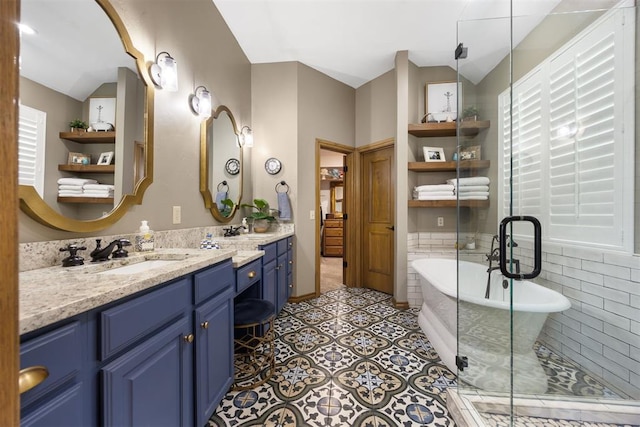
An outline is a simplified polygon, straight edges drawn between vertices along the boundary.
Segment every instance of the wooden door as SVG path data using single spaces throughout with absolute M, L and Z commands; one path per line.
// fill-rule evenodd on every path
M 0 1 L 0 41 L 2 45 L 2 52 L 0 56 L 0 112 L 0 158 L 3 162 L 0 172 L 0 251 L 2 277 L 0 281 L 0 350 L 0 415 L 0 426 L 19 426 L 18 373 L 19 368 L 18 343 L 18 194 L 17 171 L 17 137 L 19 77 L 18 72 L 19 35 L 15 23 L 20 21 L 19 16 L 20 3 L 16 1 Z
M 362 257 L 363 274 L 362 279 L 363 286 L 389 294 L 393 294 L 394 284 L 394 203 L 395 199 L 394 184 L 394 146 L 363 153 L 362 160 L 362 209 L 361 213 L 362 223 L 363 252 Z

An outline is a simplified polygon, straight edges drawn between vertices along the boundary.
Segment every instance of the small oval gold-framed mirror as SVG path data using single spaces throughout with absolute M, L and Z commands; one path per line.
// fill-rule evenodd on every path
M 200 191 L 204 200 L 205 207 L 209 209 L 214 219 L 222 223 L 228 223 L 234 218 L 242 199 L 243 177 L 243 149 L 238 143 L 239 131 L 234 116 L 228 107 L 221 105 L 213 113 L 209 119 L 201 123 L 200 156 Z
M 50 111 L 44 110 L 45 116 L 52 116 L 44 143 L 55 146 L 56 154 L 52 156 L 45 150 L 44 167 L 57 172 L 42 172 L 46 188 L 36 189 L 35 185 L 19 184 L 20 207 L 29 217 L 46 226 L 64 231 L 87 232 L 102 230 L 116 223 L 132 205 L 142 203 L 143 194 L 153 179 L 153 142 L 154 86 L 147 71 L 145 57 L 133 44 L 124 24 L 108 0 L 99 0 L 70 4 L 75 11 L 63 11 L 64 2 L 41 2 L 22 0 L 22 23 L 31 18 L 42 26 L 39 36 L 49 48 L 43 50 L 34 42 L 23 40 L 21 51 L 23 66 L 21 72 L 21 101 L 27 98 L 31 90 L 34 102 L 53 104 Z M 70 197 L 61 197 L 59 178 L 95 179 L 99 184 L 113 185 L 114 197 L 82 197 L 81 203 Z M 73 135 L 67 126 L 68 121 L 79 117 L 65 117 L 65 121 L 52 119 L 65 106 L 75 102 L 81 103 L 82 115 L 96 131 Z M 44 71 L 72 79 L 61 83 L 39 81 L 35 74 L 29 76 L 25 62 L 33 61 L 47 61 Z M 97 70 L 90 77 L 104 77 L 101 84 L 88 83 L 80 77 L 89 75 L 73 67 L 78 61 L 102 64 L 105 69 Z M 107 35 L 113 47 L 130 62 L 113 64 L 106 53 L 107 47 L 93 39 L 98 34 Z M 84 95 L 70 94 L 63 89 L 84 85 L 89 89 Z M 114 123 L 105 130 L 102 125 L 110 107 Z M 68 24 L 62 32 L 59 26 L 50 31 L 51 26 L 59 25 L 61 21 Z M 80 17 L 77 26 L 68 18 L 72 15 Z M 69 70 L 61 69 L 60 64 L 72 66 Z M 23 90 L 23 76 L 29 84 Z M 92 61 L 93 54 L 102 59 Z M 128 121 L 131 116 L 138 118 L 133 122 Z M 85 152 L 94 150 L 92 154 L 85 156 Z M 67 35 L 66 41 L 57 38 Z M 36 71 L 44 67 L 30 67 Z M 131 109 L 135 104 L 135 115 Z M 100 31 L 98 22 L 103 23 Z M 113 156 L 116 164 L 111 164 Z

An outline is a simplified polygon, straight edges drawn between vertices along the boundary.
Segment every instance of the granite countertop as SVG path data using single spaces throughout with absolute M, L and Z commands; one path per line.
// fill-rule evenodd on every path
M 130 253 L 128 258 L 112 260 L 103 263 L 64 268 L 60 266 L 51 267 L 21 272 L 19 278 L 19 333 L 23 334 L 92 309 L 182 276 L 233 257 L 238 253 L 237 263 L 250 262 L 251 258 L 262 256 L 232 249 L 208 250 L 179 249 L 157 249 L 152 252 L 140 253 Z M 117 268 L 151 260 L 174 261 L 144 271 L 127 274 L 114 273 Z
M 217 240 L 221 248 L 225 249 L 228 248 L 234 248 L 240 250 L 256 250 L 260 246 L 269 244 L 290 236 L 294 235 L 293 231 L 288 232 L 263 233 L 250 233 L 246 234 L 244 233 L 237 236 L 225 237 L 216 237 L 215 240 Z

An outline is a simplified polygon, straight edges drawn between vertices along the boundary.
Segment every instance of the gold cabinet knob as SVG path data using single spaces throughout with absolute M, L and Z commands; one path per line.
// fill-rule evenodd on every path
M 194 340 L 194 335 L 192 334 L 190 334 L 183 337 L 184 341 L 188 343 L 192 343 Z
M 207 321 L 205 321 L 201 323 L 201 327 L 204 329 L 208 329 L 209 325 L 209 322 Z
M 256 272 L 254 271 L 250 271 L 248 274 L 248 278 L 254 278 L 256 276 Z
M 289 260 L 289 265 L 293 265 L 293 260 Z
M 289 242 L 289 247 L 292 247 L 292 242 Z
M 49 372 L 47 368 L 43 366 L 38 365 L 26 368 L 19 371 L 19 393 L 21 394 L 35 387 L 41 383 L 49 376 Z

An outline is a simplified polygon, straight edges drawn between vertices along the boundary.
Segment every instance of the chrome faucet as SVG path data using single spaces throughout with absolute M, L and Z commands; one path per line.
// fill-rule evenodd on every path
M 124 258 L 128 256 L 128 251 L 123 248 L 125 246 L 130 246 L 131 242 L 127 239 L 117 239 L 113 241 L 107 246 L 103 248 L 101 246 L 101 239 L 96 239 L 96 247 L 90 254 L 92 261 L 90 262 L 99 262 L 108 260 L 110 255 L 113 255 L 113 258 Z M 114 247 L 116 249 L 114 252 Z
M 486 259 L 489 263 L 487 271 L 487 281 L 485 293 L 485 299 L 489 299 L 490 292 L 491 274 L 492 271 L 500 269 L 500 266 L 492 266 L 493 261 L 500 262 L 500 257 L 499 236 L 494 234 L 491 244 L 490 254 L 486 254 Z M 520 263 L 518 259 L 512 259 L 508 261 L 515 265 L 516 273 L 519 274 L 520 272 Z M 515 241 L 511 240 L 512 241 L 507 243 L 507 247 L 517 247 L 518 245 Z M 505 237 L 509 240 L 509 234 Z M 498 246 L 494 248 L 494 244 L 498 244 Z

